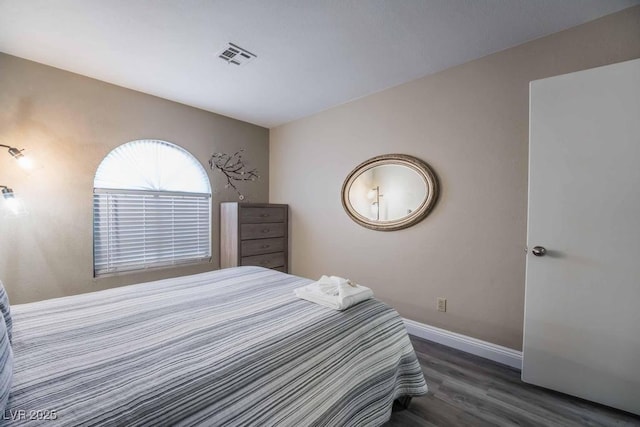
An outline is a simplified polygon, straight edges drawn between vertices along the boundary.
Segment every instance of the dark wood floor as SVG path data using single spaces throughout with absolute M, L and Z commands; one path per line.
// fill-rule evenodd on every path
M 408 409 L 395 408 L 390 421 L 384 427 L 441 426 L 511 426 L 515 425 L 538 426 L 640 426 L 640 417 L 560 393 L 524 383 L 520 380 L 520 371 L 485 359 L 428 341 L 412 337 L 412 341 L 422 367 L 430 392 L 425 396 L 413 398 Z

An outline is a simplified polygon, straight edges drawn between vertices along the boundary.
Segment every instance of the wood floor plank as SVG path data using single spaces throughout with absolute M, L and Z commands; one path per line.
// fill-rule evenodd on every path
M 529 426 L 640 426 L 640 417 L 632 414 L 522 382 L 519 370 L 435 343 L 417 338 L 411 338 L 430 391 L 426 396 L 414 397 L 408 409 L 394 409 L 391 419 L 384 427 L 408 426 L 512 426 L 516 425 Z
M 479 389 L 475 389 L 467 385 L 462 387 L 453 381 L 443 384 L 435 396 L 467 412 L 475 414 L 480 418 L 496 426 L 507 426 L 511 425 L 528 426 L 535 426 L 540 425 L 540 420 L 531 419 L 530 415 L 519 411 L 517 407 L 502 405 L 498 402 L 489 398 L 483 393 L 478 393 Z
M 394 406 L 394 415 L 386 427 L 432 427 L 437 426 L 422 417 L 408 410 L 399 406 Z
M 488 396 L 505 402 L 520 408 L 522 411 L 530 413 L 544 420 L 543 424 L 559 425 L 566 426 L 583 426 L 588 425 L 581 421 L 581 417 L 577 417 L 573 414 L 565 411 L 562 403 L 555 405 L 541 404 L 539 399 L 527 399 L 513 393 L 513 391 L 507 392 L 494 388 L 490 388 L 487 394 Z
M 600 405 L 538 387 L 526 384 L 521 387 L 503 387 L 497 385 L 489 390 L 488 395 L 518 404 L 530 411 L 540 412 L 545 411 L 559 416 L 565 419 L 568 425 L 593 426 L 624 425 L 631 426 L 640 424 L 625 424 L 628 419 L 628 415 L 620 411 L 619 413 L 611 408 L 601 409 Z
M 490 427 L 494 425 L 484 420 L 472 413 L 456 407 L 432 395 L 413 399 L 410 406 L 406 411 L 411 412 L 436 426 L 461 426 Z M 392 418 L 396 415 L 394 412 Z

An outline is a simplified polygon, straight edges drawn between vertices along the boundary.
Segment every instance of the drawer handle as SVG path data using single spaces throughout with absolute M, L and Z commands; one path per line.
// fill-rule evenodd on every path
M 263 229 L 262 231 L 263 233 L 267 233 L 271 230 L 267 228 L 268 229 Z
M 264 260 L 259 264 L 263 265 L 267 265 L 269 262 L 266 260 Z
M 270 245 L 266 244 L 264 245 L 262 245 L 262 249 L 265 249 L 270 247 Z
M 261 214 L 260 213 L 260 217 L 264 218 L 269 217 L 269 214 L 265 213 Z

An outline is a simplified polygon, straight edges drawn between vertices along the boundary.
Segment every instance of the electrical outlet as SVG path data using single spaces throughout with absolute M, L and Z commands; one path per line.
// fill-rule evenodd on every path
M 438 297 L 437 300 L 437 307 L 438 311 L 442 312 L 446 312 L 446 302 L 447 302 L 446 298 Z

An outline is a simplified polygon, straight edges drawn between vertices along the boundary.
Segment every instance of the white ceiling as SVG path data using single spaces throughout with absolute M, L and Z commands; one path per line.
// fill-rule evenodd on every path
M 0 0 L 0 51 L 267 127 L 273 127 L 355 99 L 617 11 L 638 4 L 639 0 L 57 0 Z M 242 67 L 227 64 L 216 56 L 229 41 L 257 54 L 257 59 Z

